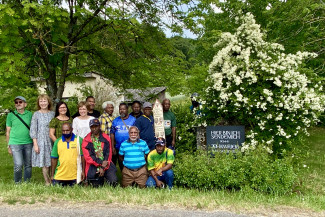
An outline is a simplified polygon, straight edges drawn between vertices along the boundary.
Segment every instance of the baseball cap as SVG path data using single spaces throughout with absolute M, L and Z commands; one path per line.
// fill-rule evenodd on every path
M 25 102 L 26 102 L 26 99 L 22 96 L 18 96 L 13 100 L 16 101 L 14 100 L 19 99 Z
M 89 122 L 89 127 L 93 126 L 96 125 L 94 126 L 99 126 L 100 125 L 100 121 L 96 118 L 95 119 L 91 119 Z
M 145 102 L 143 106 L 143 108 L 147 108 L 148 107 L 152 108 L 152 104 L 149 102 Z
M 158 145 L 165 146 L 166 142 L 165 144 L 165 139 L 163 138 L 159 138 L 157 139 L 156 140 L 155 145 Z

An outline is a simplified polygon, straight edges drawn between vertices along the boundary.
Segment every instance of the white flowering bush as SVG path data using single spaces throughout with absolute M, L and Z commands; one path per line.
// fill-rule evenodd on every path
M 324 96 L 322 92 L 322 84 L 318 81 L 316 76 L 307 69 L 303 68 L 303 61 L 309 58 L 317 57 L 315 53 L 301 52 L 294 54 L 286 54 L 283 46 L 276 43 L 271 43 L 264 40 L 265 36 L 261 31 L 252 14 L 248 13 L 237 19 L 240 25 L 234 34 L 228 33 L 223 33 L 219 41 L 215 44 L 219 49 L 209 67 L 209 75 L 206 81 L 208 86 L 200 99 L 202 115 L 196 117 L 201 125 L 218 124 L 221 119 L 230 124 L 241 124 L 246 126 L 246 141 L 242 147 L 242 151 L 255 149 L 258 145 L 262 145 L 269 153 L 287 148 L 295 138 L 303 133 L 307 133 L 306 128 L 318 121 L 319 114 L 324 111 Z

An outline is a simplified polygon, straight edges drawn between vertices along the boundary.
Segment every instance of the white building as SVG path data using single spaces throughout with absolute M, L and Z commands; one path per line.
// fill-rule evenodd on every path
M 115 87 L 111 81 L 105 78 L 98 73 L 94 72 L 89 73 L 85 73 L 83 77 L 80 81 L 73 80 L 69 80 L 65 82 L 65 87 L 62 98 L 64 99 L 68 99 L 72 97 L 77 97 L 79 101 L 85 100 L 85 98 L 88 94 L 92 94 L 96 100 L 97 107 L 101 105 L 105 101 L 113 101 L 117 105 L 121 102 L 132 103 L 132 101 L 137 100 L 141 102 L 149 101 L 153 103 L 157 97 L 161 102 L 165 97 L 166 87 L 159 87 L 147 88 L 143 90 L 135 89 L 127 89 L 123 91 Z M 44 79 L 36 78 L 31 79 L 36 82 L 38 88 L 40 93 L 46 93 L 46 83 Z M 117 111 L 117 109 L 114 110 Z

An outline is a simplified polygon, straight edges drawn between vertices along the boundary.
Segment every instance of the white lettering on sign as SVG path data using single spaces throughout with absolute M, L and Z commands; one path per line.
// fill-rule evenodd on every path
M 214 139 L 228 140 L 231 139 L 239 139 L 241 138 L 240 131 L 211 131 L 211 138 Z M 224 143 L 228 141 L 219 141 Z
M 229 144 L 212 144 L 212 146 L 211 144 L 212 148 L 219 149 L 239 149 L 239 145 Z

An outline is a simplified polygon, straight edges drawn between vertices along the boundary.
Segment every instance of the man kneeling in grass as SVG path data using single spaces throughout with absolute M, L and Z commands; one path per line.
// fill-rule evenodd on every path
M 174 161 L 174 157 L 173 150 L 170 149 L 166 147 L 166 143 L 164 138 L 158 138 L 156 141 L 155 150 L 151 151 L 148 156 L 148 169 L 151 175 L 148 179 L 146 183 L 147 188 L 148 187 L 153 187 L 157 186 L 159 188 L 163 188 L 164 186 L 164 182 L 168 185 L 169 189 L 171 189 L 173 185 L 174 175 L 172 168 L 173 163 Z
M 72 127 L 70 123 L 64 123 L 62 126 L 62 136 L 55 141 L 51 154 L 51 176 L 52 184 L 58 184 L 64 186 L 71 186 L 77 183 L 77 171 L 78 167 L 77 163 L 77 159 L 79 155 L 78 150 L 79 148 L 82 161 L 84 167 L 84 159 L 82 155 L 81 145 L 82 143 L 82 138 L 79 137 L 72 133 Z M 82 168 L 81 170 L 81 180 L 85 179 L 85 175 Z
M 95 187 L 102 186 L 106 178 L 106 183 L 113 186 L 117 185 L 116 167 L 112 161 L 113 149 L 110 138 L 107 134 L 103 133 L 100 128 L 100 122 L 97 118 L 90 120 L 89 124 L 91 131 L 84 139 L 82 145 L 83 152 L 86 164 L 85 169 L 85 173 L 88 181 Z

